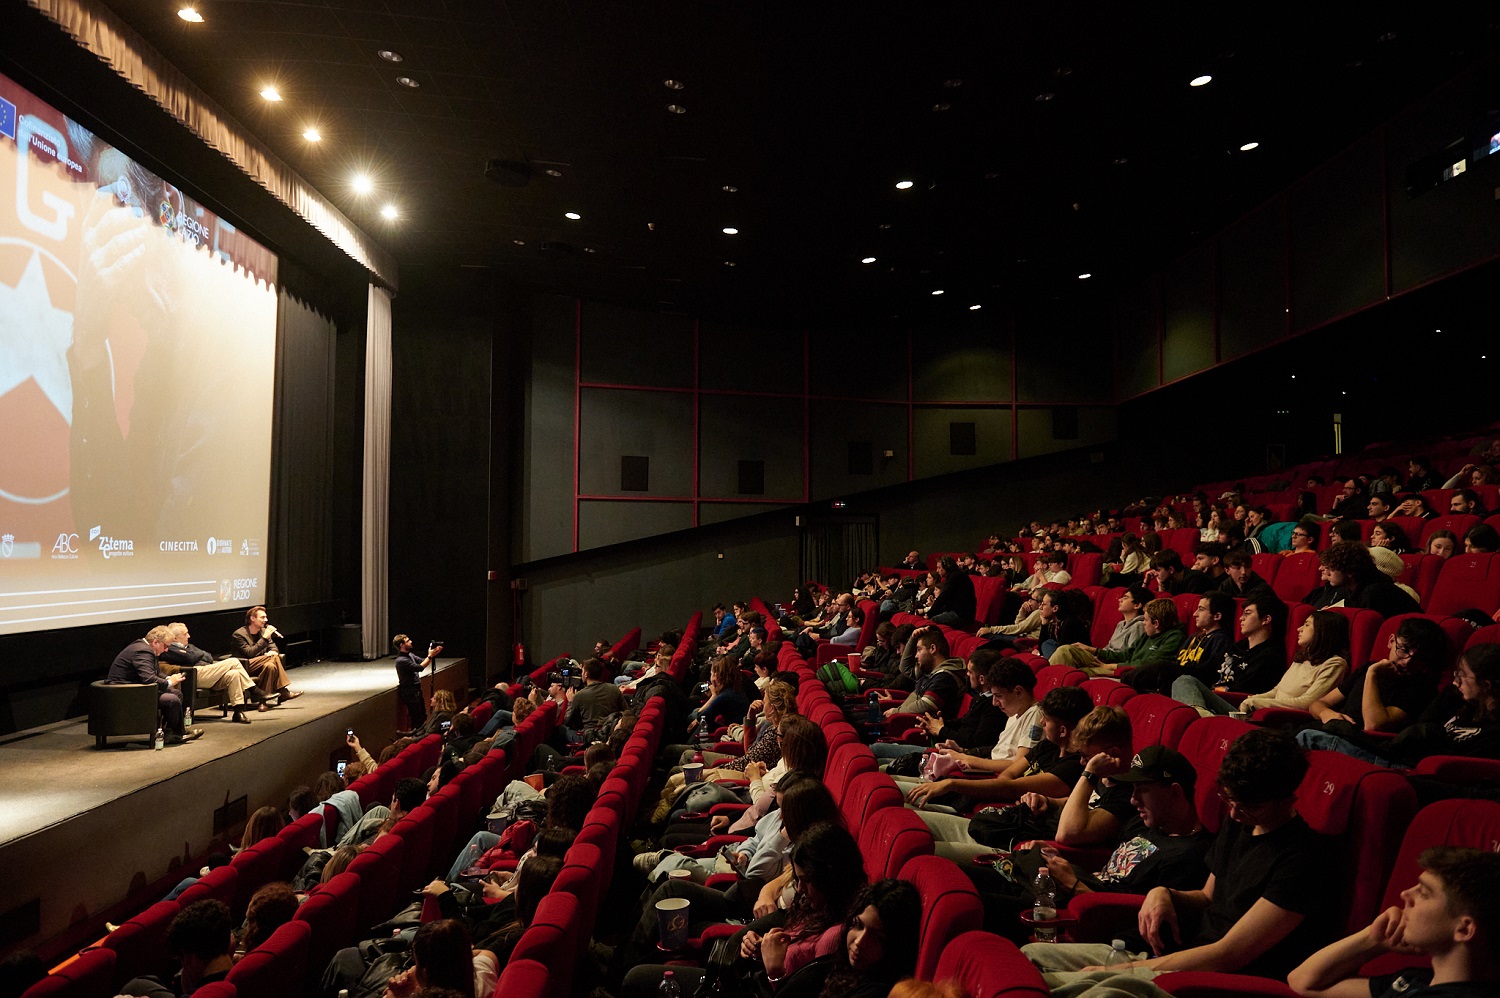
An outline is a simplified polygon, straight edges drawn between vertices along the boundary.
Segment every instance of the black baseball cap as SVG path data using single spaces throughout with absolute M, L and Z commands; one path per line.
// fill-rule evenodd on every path
M 1175 750 L 1164 746 L 1154 745 L 1143 749 L 1133 757 L 1128 771 L 1111 777 L 1112 781 L 1127 783 L 1145 783 L 1150 782 L 1177 783 L 1186 787 L 1195 786 L 1196 772 L 1187 758 Z

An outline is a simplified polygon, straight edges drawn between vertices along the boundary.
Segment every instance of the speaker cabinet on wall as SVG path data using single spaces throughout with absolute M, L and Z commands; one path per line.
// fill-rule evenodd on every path
M 738 465 L 738 493 L 749 495 L 763 495 L 765 490 L 765 462 L 761 460 L 739 460 Z
M 643 492 L 649 490 L 649 456 L 621 456 L 621 491 L 634 491 Z
M 976 423 L 972 422 L 950 422 L 950 455 L 957 456 L 971 456 L 977 453 Z
M 847 473 L 851 475 L 870 475 L 874 474 L 873 459 L 873 446 L 871 442 L 865 441 L 851 441 L 848 445 L 848 460 Z

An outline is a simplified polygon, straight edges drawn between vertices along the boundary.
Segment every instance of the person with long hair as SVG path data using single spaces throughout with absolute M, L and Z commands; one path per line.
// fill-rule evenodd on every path
M 917 888 L 904 880 L 888 879 L 864 887 L 853 900 L 835 951 L 828 956 L 817 959 L 783 980 L 777 990 L 778 998 L 884 998 L 895 983 L 915 973 L 920 931 L 921 902 Z
M 1403 528 L 1396 524 L 1385 520 L 1374 525 L 1370 539 L 1370 546 L 1388 549 L 1398 555 L 1406 553 L 1410 548 L 1410 543 Z
M 1081 590 L 1044 591 L 1041 608 L 1042 622 L 1038 652 L 1044 657 L 1049 657 L 1060 647 L 1079 642 L 1085 642 L 1089 639 L 1093 605 L 1091 599 Z
M 1455 533 L 1449 530 L 1440 528 L 1427 534 L 1425 547 L 1426 553 L 1435 555 L 1444 559 L 1451 557 L 1458 551 L 1458 539 Z
M 239 935 L 239 944 L 236 951 L 236 959 L 261 945 L 280 926 L 292 920 L 298 911 L 299 900 L 290 883 L 282 882 L 273 882 L 264 885 L 256 891 L 248 903 L 243 930 Z
M 253 813 L 247 822 L 238 851 L 242 852 L 258 842 L 277 835 L 284 826 L 284 820 L 280 810 L 273 806 L 264 806 Z
M 1299 628 L 1297 648 L 1290 666 L 1280 680 L 1271 690 L 1245 698 L 1240 705 L 1241 712 L 1248 714 L 1260 708 L 1277 707 L 1305 710 L 1336 687 L 1343 679 L 1349 668 L 1349 625 L 1346 617 L 1331 611 L 1313 611 Z
M 1306 729 L 1297 734 L 1300 745 L 1337 751 L 1383 766 L 1405 770 L 1428 755 L 1458 755 L 1493 759 L 1500 758 L 1500 644 L 1485 643 L 1467 647 L 1455 668 L 1452 685 L 1432 701 L 1417 720 L 1393 739 L 1362 745 L 1318 729 Z
M 474 951 L 467 931 L 461 922 L 454 918 L 424 924 L 418 929 L 412 942 L 413 966 L 388 981 L 383 998 L 407 998 L 423 989 L 442 988 L 451 990 L 466 998 L 487 998 L 493 992 L 498 975 L 499 965 L 494 953 L 484 950 Z

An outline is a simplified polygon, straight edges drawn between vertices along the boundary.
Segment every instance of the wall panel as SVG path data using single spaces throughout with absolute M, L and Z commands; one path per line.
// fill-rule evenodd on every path
M 1054 436 L 1054 407 L 1030 407 L 1020 409 L 1017 415 L 1018 460 L 1108 442 L 1116 439 L 1117 429 L 1116 410 L 1112 407 L 1076 407 L 1077 438 L 1059 439 Z
M 1290 233 L 1291 314 L 1293 329 L 1301 332 L 1385 299 L 1383 195 L 1379 138 L 1372 134 L 1318 169 L 1289 191 Z
M 800 394 L 803 390 L 804 354 L 804 335 L 794 323 L 783 329 L 754 328 L 704 320 L 699 323 L 699 385 L 705 389 Z
M 1210 247 L 1203 247 L 1165 267 L 1163 274 L 1163 314 L 1162 369 L 1163 380 L 1169 382 L 1211 367 L 1215 363 L 1213 264 Z
M 595 501 L 585 500 L 579 503 L 579 549 L 594 548 L 691 528 L 693 524 L 693 504 L 685 502 L 671 503 L 643 501 Z
M 519 561 L 526 562 L 571 552 L 573 543 L 575 359 L 576 351 L 576 299 L 542 294 L 533 302 L 533 323 L 524 389 L 526 396 L 523 416 L 516 551 Z
M 1010 324 L 1002 310 L 991 312 L 967 313 L 945 325 L 924 326 L 913 333 L 913 398 L 919 401 L 1008 401 L 1012 398 Z
M 1286 281 L 1284 201 L 1277 199 L 1238 221 L 1223 232 L 1218 241 L 1219 335 L 1221 361 L 1244 355 L 1282 339 L 1286 334 Z
M 918 407 L 914 413 L 914 436 L 915 476 L 920 477 L 942 474 L 1012 460 L 1011 407 L 975 407 L 945 406 L 928 408 Z M 973 423 L 975 430 L 975 453 L 971 455 L 950 454 L 951 424 L 955 422 Z
M 905 401 L 907 397 L 907 372 L 908 338 L 906 330 L 886 327 L 874 329 L 820 330 L 810 333 L 810 393 L 820 395 Z
M 1117 338 L 1116 361 L 1118 395 L 1120 399 L 1130 398 L 1155 388 L 1160 384 L 1159 369 L 1159 308 L 1158 290 L 1154 282 L 1147 282 L 1123 295 L 1115 304 Z
M 862 402 L 814 401 L 811 407 L 811 495 L 816 499 L 865 490 L 904 481 L 907 476 L 907 407 Z M 869 443 L 873 451 L 873 469 L 871 474 L 850 474 L 848 470 L 849 442 Z M 894 452 L 891 458 L 882 457 L 885 449 Z
M 621 456 L 643 456 L 649 459 L 649 487 L 643 492 L 632 492 L 628 495 L 691 497 L 693 493 L 693 398 L 691 394 L 608 389 L 583 389 L 581 400 L 580 441 L 580 493 L 586 495 L 621 495 Z
M 739 497 L 739 460 L 765 461 L 763 497 L 801 500 L 803 493 L 803 404 L 801 399 L 704 395 L 700 404 L 701 422 L 700 495 L 718 498 Z
M 693 324 L 692 318 L 588 301 L 581 306 L 582 380 L 591 383 L 638 385 L 691 388 L 694 382 Z

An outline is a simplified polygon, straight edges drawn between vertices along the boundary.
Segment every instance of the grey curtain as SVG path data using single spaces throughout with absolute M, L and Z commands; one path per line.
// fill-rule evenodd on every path
M 389 558 L 388 541 L 392 375 L 391 295 L 374 284 L 369 287 L 365 376 L 365 396 L 362 565 L 362 652 L 367 660 L 381 657 L 386 653 L 389 606 Z

